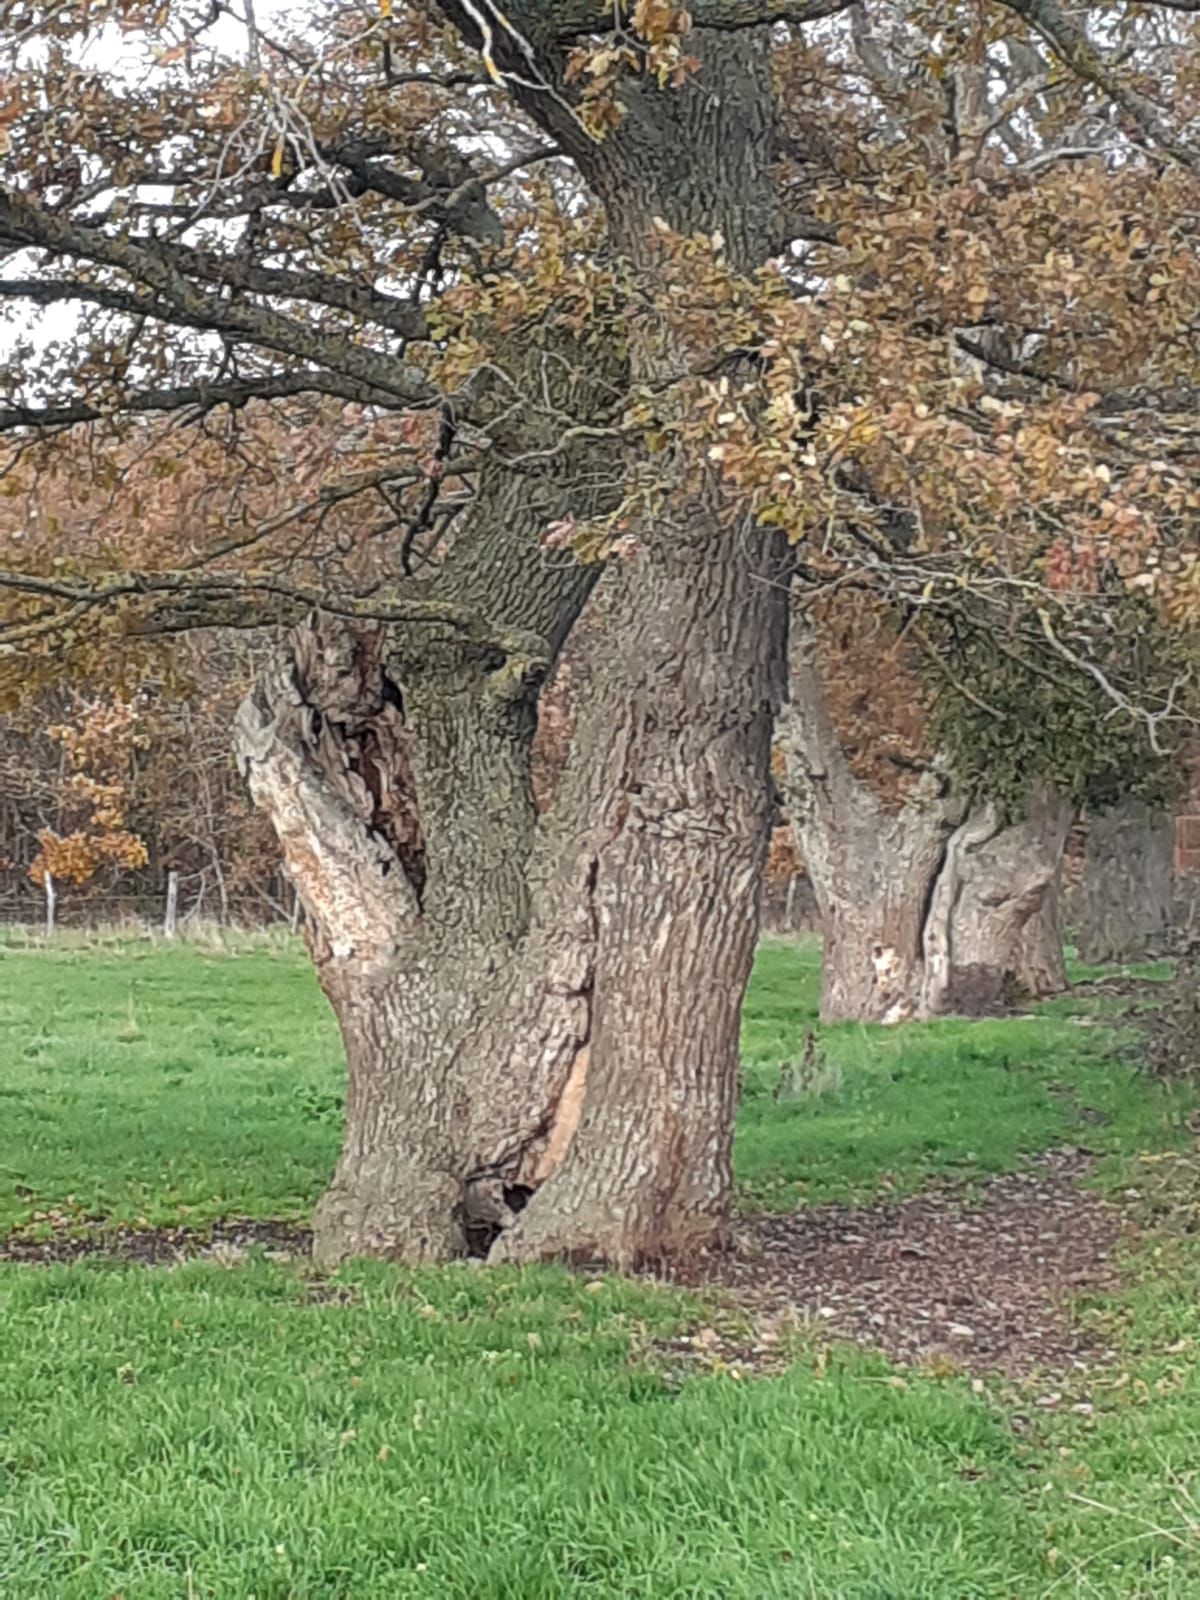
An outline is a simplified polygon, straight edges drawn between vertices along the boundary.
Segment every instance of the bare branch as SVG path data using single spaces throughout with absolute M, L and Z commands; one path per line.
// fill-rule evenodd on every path
M 234 302 L 218 294 L 207 294 L 182 275 L 174 263 L 156 247 L 156 242 L 112 237 L 78 225 L 53 214 L 7 186 L 0 186 L 0 238 L 19 246 L 39 247 L 119 270 L 154 292 L 160 310 L 155 314 L 184 325 L 204 327 L 321 366 L 363 383 L 407 405 L 428 406 L 440 398 L 421 373 L 405 364 L 338 335 L 327 334 L 268 307 Z
M 225 382 L 199 383 L 132 392 L 121 397 L 121 410 L 138 413 L 165 412 L 196 408 L 207 411 L 223 405 L 238 407 L 254 399 L 279 399 L 310 393 L 329 394 L 353 403 L 378 403 L 381 397 L 369 387 L 322 372 L 283 372 Z M 99 420 L 113 408 L 80 401 L 53 406 L 39 407 L 10 406 L 0 409 L 0 433 L 22 428 L 60 428 Z
M 1161 150 L 1178 163 L 1193 170 L 1200 168 L 1200 153 L 1176 137 L 1150 100 L 1123 81 L 1117 70 L 1091 42 L 1082 28 L 1062 10 L 1057 0 L 1000 0 L 1008 9 L 1028 22 L 1043 38 L 1058 58 L 1083 80 L 1101 89 L 1133 122 L 1150 146 Z
M 336 616 L 387 623 L 445 627 L 469 643 L 517 654 L 545 653 L 545 644 L 525 634 L 489 627 L 478 614 L 449 602 L 426 598 L 331 597 L 322 591 L 272 578 L 132 572 L 110 581 L 92 584 L 56 579 L 0 568 L 0 589 L 57 602 L 66 609 L 33 624 L 38 633 L 47 634 L 75 623 L 86 613 L 127 601 L 144 600 L 151 603 L 148 614 L 131 629 L 140 636 L 198 627 L 262 627 L 288 621 L 313 610 Z M 7 652 L 29 638 L 31 626 L 26 619 L 0 623 L 0 652 Z

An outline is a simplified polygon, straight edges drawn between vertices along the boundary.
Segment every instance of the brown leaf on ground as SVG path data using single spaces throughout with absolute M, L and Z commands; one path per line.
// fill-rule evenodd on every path
M 1026 1172 L 990 1179 L 973 1197 L 959 1189 L 939 1188 L 897 1203 L 856 1207 L 828 1205 L 748 1218 L 740 1229 L 735 1250 L 726 1260 L 707 1264 L 704 1281 L 724 1284 L 752 1316 L 794 1314 L 832 1336 L 861 1342 L 905 1364 L 948 1363 L 963 1370 L 1019 1376 L 1037 1368 L 1078 1369 L 1099 1364 L 1111 1356 L 1072 1316 L 1072 1296 L 1114 1290 L 1120 1281 L 1114 1254 L 1128 1221 L 1116 1207 L 1079 1186 L 1091 1159 L 1080 1151 L 1057 1151 L 1039 1157 Z M 696 1275 L 679 1274 L 676 1281 L 698 1283 Z

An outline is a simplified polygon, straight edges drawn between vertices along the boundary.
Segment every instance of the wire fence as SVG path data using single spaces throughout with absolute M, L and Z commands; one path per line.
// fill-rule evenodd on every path
M 41 929 L 92 929 L 122 926 L 181 932 L 200 924 L 246 928 L 297 927 L 302 913 L 293 892 L 285 885 L 284 896 L 261 890 L 198 894 L 182 877 L 177 884 L 173 914 L 169 879 L 160 890 L 93 891 L 57 881 L 49 888 L 11 883 L 0 888 L 0 924 Z

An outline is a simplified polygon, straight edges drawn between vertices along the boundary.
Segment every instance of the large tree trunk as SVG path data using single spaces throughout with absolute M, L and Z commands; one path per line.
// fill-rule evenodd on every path
M 550 812 L 537 824 L 527 763 L 532 723 L 528 686 L 499 667 L 456 683 L 444 668 L 426 682 L 388 655 L 384 637 L 314 622 L 241 711 L 239 751 L 255 797 L 275 821 L 287 866 L 305 902 L 310 947 L 344 1035 L 349 1069 L 346 1140 L 334 1180 L 315 1217 L 317 1256 L 327 1262 L 366 1252 L 420 1262 L 489 1248 L 506 1259 L 556 1255 L 626 1262 L 718 1244 L 727 1221 L 740 1003 L 755 947 L 757 888 L 770 818 L 765 778 L 783 638 L 770 552 L 729 545 L 714 554 L 698 544 L 655 573 L 646 557 L 613 576 L 567 769 Z
M 724 1239 L 731 1189 L 731 1148 L 739 1056 L 740 1008 L 756 944 L 758 887 L 769 833 L 770 800 L 767 782 L 771 732 L 782 675 L 786 611 L 779 601 L 779 555 L 768 538 L 714 544 L 699 536 L 650 550 L 612 585 L 556 808 L 560 828 L 590 819 L 591 848 L 584 852 L 595 933 L 591 1034 L 582 1116 L 564 1158 L 495 1250 L 497 1258 L 584 1257 L 627 1263 L 718 1246 Z M 549 904 L 560 898 L 551 864 Z M 561 855 L 569 866 L 581 856 L 577 846 Z
M 1170 941 L 1173 893 L 1174 828 L 1170 818 L 1134 799 L 1088 816 L 1083 877 L 1075 901 L 1077 915 L 1076 942 L 1079 959 L 1089 963 L 1138 961 L 1165 951 Z
M 282 672 L 245 707 L 241 751 L 255 797 L 271 813 L 307 909 L 320 978 L 341 1022 L 350 1068 L 346 1142 L 331 1189 L 316 1212 L 317 1253 L 326 1261 L 364 1250 L 418 1261 L 489 1249 L 493 1259 L 598 1258 L 622 1264 L 721 1244 L 727 1224 L 741 1001 L 755 946 L 759 879 L 769 831 L 769 737 L 780 688 L 787 614 L 784 556 L 775 537 L 745 530 L 730 490 L 669 452 L 656 463 L 675 483 L 651 525 L 636 528 L 637 551 L 609 567 L 592 602 L 601 609 L 574 692 L 580 709 L 566 768 L 539 820 L 529 768 L 538 680 L 579 610 L 581 578 L 537 559 L 537 531 L 554 516 L 594 514 L 580 485 L 619 481 L 618 471 L 557 472 L 540 499 L 499 469 L 483 487 L 471 529 L 433 588 L 480 617 L 479 640 L 418 638 L 411 627 L 366 641 L 324 624 L 300 638 Z M 770 64 L 762 38 L 719 36 L 702 43 L 703 80 L 678 90 L 635 84 L 636 114 L 600 146 L 562 113 L 564 100 L 526 81 L 526 108 L 566 144 L 607 211 L 613 245 L 657 290 L 656 218 L 686 232 L 723 233 L 734 264 L 750 268 L 768 256 L 777 209 L 771 173 Z M 653 317 L 630 323 L 630 376 L 668 388 L 696 355 L 677 329 L 660 343 Z M 559 465 L 582 447 L 551 439 L 540 455 Z M 575 372 L 559 412 L 586 416 Z M 474 40 L 476 11 L 445 8 Z
M 894 1022 L 953 1011 L 971 1013 L 995 1009 L 1014 993 L 1042 996 L 1067 986 L 1060 926 L 1061 863 L 1072 811 L 1052 798 L 1035 791 L 1026 820 L 1005 828 L 993 807 L 983 807 L 967 815 L 941 763 L 932 760 L 886 802 L 852 770 L 832 717 L 811 626 L 793 623 L 789 702 L 780 728 L 789 805 L 820 907 L 824 940 L 822 1019 Z
M 536 539 L 544 512 L 530 482 L 488 470 L 470 530 L 471 564 L 465 582 L 451 557 L 434 587 L 462 599 L 486 568 L 492 643 L 398 629 L 353 630 L 331 619 L 315 619 L 297 635 L 239 712 L 238 753 L 253 796 L 275 824 L 285 863 L 306 908 L 306 935 L 319 977 L 341 1025 L 349 1070 L 345 1143 L 334 1179 L 315 1216 L 316 1253 L 324 1262 L 363 1252 L 432 1261 L 485 1247 L 507 1215 L 504 1192 L 553 1130 L 556 1111 L 589 1030 L 590 948 L 573 943 L 566 907 L 559 942 L 522 966 L 530 935 L 530 866 L 536 839 L 530 763 L 537 685 L 556 643 L 586 596 L 587 580 L 564 566 L 538 567 Z M 519 1071 L 512 1068 L 517 1013 L 522 1017 Z

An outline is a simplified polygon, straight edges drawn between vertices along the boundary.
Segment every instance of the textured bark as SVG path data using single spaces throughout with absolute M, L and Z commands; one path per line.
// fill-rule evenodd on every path
M 913 778 L 899 802 L 886 803 L 852 773 L 831 717 L 810 630 L 801 622 L 793 626 L 788 707 L 780 725 L 789 803 L 820 910 L 825 943 L 821 1019 L 893 1022 L 956 1011 L 970 1014 L 996 1009 L 1015 991 L 1038 997 L 1066 988 L 1060 912 L 1062 854 L 1073 811 L 1050 796 L 1035 791 L 1026 820 L 1007 828 L 987 805 L 964 817 L 964 807 L 937 761 Z
M 788 704 L 780 728 L 787 801 L 819 907 L 824 943 L 821 1019 L 895 1022 L 920 1014 L 923 1008 L 924 934 L 929 900 L 962 808 L 945 776 L 934 767 L 919 776 L 898 808 L 885 805 L 850 769 L 830 714 L 810 626 L 797 619 L 793 621 Z
M 786 617 L 777 581 L 781 557 L 771 539 L 716 543 L 699 536 L 687 545 L 673 540 L 613 576 L 604 631 L 599 634 L 557 806 L 559 828 L 581 830 L 573 844 L 551 837 L 548 904 L 565 897 L 552 886 L 567 872 L 586 875 L 595 933 L 592 1024 L 586 1087 L 578 1128 L 562 1161 L 494 1250 L 497 1258 L 524 1260 L 561 1255 L 626 1263 L 716 1246 L 724 1240 L 731 1185 L 730 1155 L 739 1058 L 740 1009 L 757 936 L 757 890 L 769 832 L 770 804 L 766 781 L 772 725 L 780 687 Z
M 596 934 L 587 1081 L 578 1127 L 562 1161 L 495 1247 L 495 1256 L 517 1261 L 564 1255 L 628 1263 L 720 1246 L 728 1220 L 741 1006 L 757 936 L 758 888 L 772 820 L 768 782 L 771 728 L 781 688 L 787 622 L 786 553 L 775 536 L 739 529 L 738 502 L 711 474 L 684 462 L 661 524 L 639 529 L 640 556 L 609 574 L 598 598 L 609 607 L 592 656 L 592 673 L 557 806 L 568 830 L 593 817 L 585 849 L 558 846 L 562 860 L 586 865 Z M 683 233 L 721 233 L 732 265 L 752 269 L 771 254 L 778 203 L 771 170 L 773 101 L 769 59 L 763 34 L 717 37 L 700 30 L 689 38 L 702 64 L 695 83 L 666 92 L 632 79 L 623 91 L 629 111 L 602 145 L 558 125 L 553 98 L 531 93 L 524 103 L 548 130 L 566 139 L 586 180 L 605 204 L 612 244 L 647 276 L 648 295 L 659 289 L 656 218 Z M 699 354 L 679 331 L 660 343 L 651 317 L 630 325 L 631 377 L 667 389 Z
M 1138 961 L 1163 952 L 1169 944 L 1172 918 L 1174 830 L 1170 817 L 1133 799 L 1088 817 L 1083 876 L 1076 897 L 1076 945 L 1081 960 L 1091 963 Z
M 1067 988 L 1061 926 L 1061 882 L 1063 851 L 1074 816 L 1074 808 L 1040 788 L 1032 794 L 1026 818 L 1002 828 L 993 807 L 985 806 L 968 818 L 951 840 L 931 905 L 925 936 L 926 964 L 923 1010 L 927 1015 L 950 1011 L 976 1013 L 1003 1008 L 1015 994 L 1037 999 Z
M 448 662 L 392 685 L 386 639 L 314 621 L 241 710 L 238 749 L 255 798 L 271 815 L 305 908 L 309 946 L 343 1032 L 349 1068 L 346 1141 L 332 1185 L 315 1214 L 316 1252 L 326 1262 L 365 1252 L 421 1262 L 489 1248 L 505 1259 L 558 1255 L 628 1262 L 719 1243 L 727 1219 L 740 1005 L 755 946 L 757 887 L 770 822 L 766 770 L 783 643 L 775 550 L 728 543 L 715 554 L 701 538 L 615 571 L 598 598 L 604 612 L 567 768 L 552 807 L 538 826 L 528 766 L 532 721 L 525 677 L 497 668 L 456 680 Z
M 531 923 L 529 872 L 538 830 L 530 769 L 539 684 L 592 587 L 592 575 L 539 551 L 540 529 L 588 484 L 606 463 L 562 453 L 549 472 L 515 472 L 493 462 L 481 474 L 474 511 L 431 583 L 431 593 L 475 610 L 493 643 L 479 644 L 415 629 L 356 629 L 319 617 L 298 631 L 238 714 L 238 754 L 254 800 L 269 814 L 306 913 L 305 930 L 321 982 L 340 1023 L 348 1061 L 347 1132 L 334 1179 L 315 1216 L 315 1252 L 326 1262 L 361 1252 L 430 1261 L 485 1247 L 509 1215 L 504 1193 L 548 1131 L 589 1027 L 587 962 L 565 938 L 526 964 Z
M 321 982 L 340 1023 L 348 1062 L 347 1135 L 332 1185 L 315 1213 L 316 1253 L 328 1262 L 356 1253 L 379 1253 L 414 1261 L 443 1259 L 490 1239 L 503 1216 L 502 1174 L 549 1120 L 587 1030 L 587 1003 L 550 963 L 523 997 L 522 1074 L 510 1073 L 518 985 L 515 955 L 529 923 L 525 871 L 535 837 L 527 767 L 531 720 L 525 674 L 498 668 L 455 682 L 446 662 L 431 677 L 446 693 L 419 725 L 388 684 L 386 639 L 316 622 L 299 634 L 273 674 L 242 707 L 238 751 L 254 797 L 275 823 L 288 870 L 305 904 L 307 937 Z M 413 708 L 425 699 L 418 681 Z

